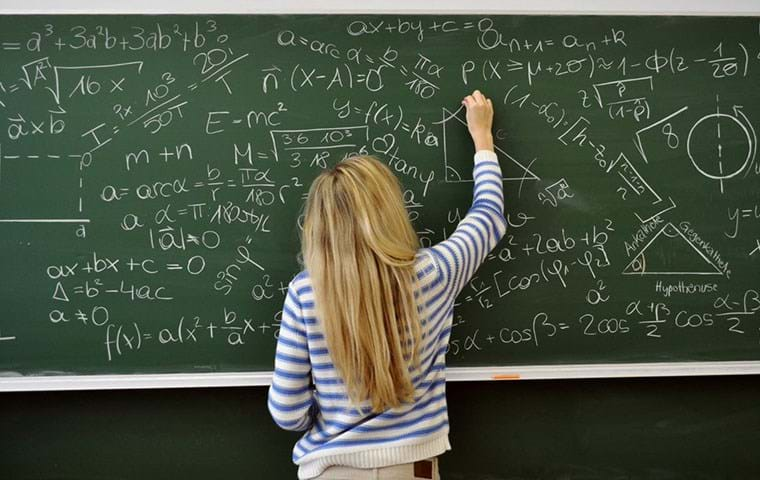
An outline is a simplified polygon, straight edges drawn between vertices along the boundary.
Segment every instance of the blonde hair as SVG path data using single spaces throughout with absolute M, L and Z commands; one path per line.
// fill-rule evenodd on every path
M 306 203 L 302 237 L 302 260 L 312 280 L 317 318 L 323 323 L 327 345 L 334 365 L 343 380 L 350 399 L 356 405 L 369 398 L 374 413 L 414 400 L 415 389 L 412 383 L 410 369 L 418 366 L 421 329 L 414 291 L 415 280 L 414 259 L 420 243 L 405 208 L 399 180 L 383 162 L 369 155 L 358 155 L 344 159 L 331 169 L 324 170 L 311 184 Z

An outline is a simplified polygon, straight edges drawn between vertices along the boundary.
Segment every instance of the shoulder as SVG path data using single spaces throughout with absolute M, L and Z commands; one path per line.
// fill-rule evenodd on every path
M 307 271 L 308 270 L 303 269 L 296 274 L 291 281 L 291 284 L 303 283 L 309 280 L 309 275 Z
M 312 286 L 311 279 L 307 271 L 304 269 L 297 273 L 290 282 L 288 286 L 291 293 L 300 304 L 305 297 L 309 297 L 312 293 Z

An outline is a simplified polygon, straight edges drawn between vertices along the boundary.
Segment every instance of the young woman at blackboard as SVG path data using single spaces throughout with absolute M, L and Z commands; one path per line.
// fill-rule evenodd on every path
M 403 202 L 400 182 L 383 162 L 368 156 L 353 156 L 320 173 L 309 189 L 301 240 L 304 269 L 290 282 L 282 313 L 272 383 L 268 393 L 268 408 L 277 425 L 287 430 L 307 431 L 296 444 L 291 457 L 298 468 L 298 479 L 439 479 L 437 456 L 451 449 L 445 389 L 445 357 L 451 329 L 455 298 L 506 231 L 501 170 L 493 149 L 492 128 L 493 109 L 491 101 L 476 90 L 462 100 L 475 149 L 473 172 L 474 189 L 472 206 L 449 238 L 431 247 L 422 249 Z

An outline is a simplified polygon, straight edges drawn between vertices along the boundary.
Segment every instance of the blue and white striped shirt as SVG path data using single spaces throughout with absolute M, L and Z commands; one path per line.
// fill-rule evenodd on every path
M 346 465 L 361 468 L 368 468 L 412 462 L 438 455 L 451 448 L 448 439 L 449 426 L 445 390 L 445 356 L 451 332 L 454 300 L 505 233 L 507 225 L 503 213 L 503 182 L 496 153 L 480 149 L 475 156 L 473 204 L 450 237 L 436 245 L 418 250 L 416 263 L 418 304 L 425 307 L 426 318 L 421 318 L 422 340 L 419 368 L 412 371 L 416 401 L 373 414 L 368 400 L 357 406 L 350 403 L 343 383 L 333 366 L 326 344 L 323 327 L 315 316 L 313 292 L 308 272 L 302 271 L 290 282 L 284 303 L 276 351 L 274 373 L 268 395 L 268 408 L 275 422 L 284 429 L 306 432 L 295 445 L 292 458 L 299 467 L 298 479 L 308 479 L 317 476 L 330 465 Z

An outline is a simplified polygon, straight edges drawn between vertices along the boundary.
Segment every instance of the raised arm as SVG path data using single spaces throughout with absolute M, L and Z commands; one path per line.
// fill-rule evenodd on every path
M 458 294 L 472 277 L 477 269 L 484 261 L 488 253 L 492 250 L 505 234 L 507 225 L 503 212 L 504 206 L 502 172 L 493 146 L 492 127 L 493 109 L 491 101 L 475 90 L 472 95 L 468 95 L 462 102 L 467 109 L 467 124 L 476 150 L 473 168 L 474 187 L 472 205 L 453 233 L 446 239 L 430 248 L 438 264 L 442 277 L 453 294 Z

